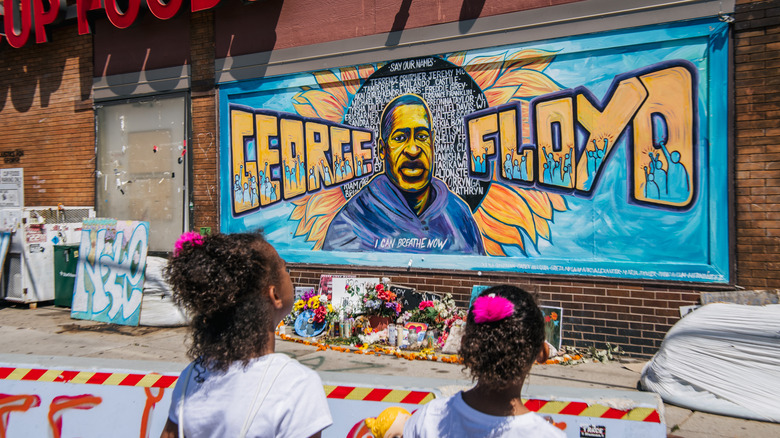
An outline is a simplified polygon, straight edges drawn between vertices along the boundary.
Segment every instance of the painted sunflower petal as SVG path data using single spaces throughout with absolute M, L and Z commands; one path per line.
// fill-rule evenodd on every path
M 479 86 L 484 90 L 493 86 L 501 70 L 501 66 L 505 55 L 501 55 L 477 57 L 472 60 L 465 68 Z
M 494 218 L 506 224 L 515 226 L 523 229 L 528 234 L 532 241 L 536 244 L 536 230 L 533 221 L 533 214 L 525 200 L 514 191 L 499 183 L 493 182 L 490 187 L 482 202 L 482 208 Z
M 304 216 L 299 220 L 294 236 L 296 237 L 303 236 L 307 236 L 310 232 L 312 227 L 313 227 L 316 216 L 309 216 L 304 214 Z
M 484 91 L 484 94 L 488 102 L 489 106 L 495 106 L 503 104 L 508 103 L 512 98 L 518 91 L 519 86 L 505 86 L 503 87 L 495 87 L 489 88 Z
M 322 249 L 327 232 L 329 226 L 336 214 L 337 210 L 327 215 L 317 218 L 311 232 L 307 238 L 307 240 L 315 243 L 313 249 L 318 250 Z
M 347 99 L 351 98 L 357 91 L 362 84 L 364 79 L 371 75 L 375 70 L 372 65 L 364 65 L 362 66 L 341 68 L 341 76 L 343 83 L 348 95 Z
M 486 235 L 491 239 L 503 245 L 520 245 L 522 248 L 523 238 L 518 229 L 514 226 L 502 222 L 492 217 L 481 208 L 475 212 L 474 216 L 482 231 Z
M 360 78 L 365 79 L 366 79 L 374 73 L 378 67 L 373 66 L 375 65 L 370 64 L 366 64 L 358 67 L 358 73 Z M 385 65 L 384 64 L 384 63 L 379 64 L 379 66 Z
M 332 189 L 330 190 L 324 190 L 312 196 L 312 199 L 307 204 L 307 211 L 306 216 L 308 217 L 325 216 L 331 213 L 335 215 L 335 214 L 346 202 L 343 192 L 339 189 Z
M 306 196 L 299 198 L 292 201 L 295 206 L 292 211 L 290 215 L 290 219 L 294 220 L 299 221 L 305 216 L 306 208 L 306 204 L 311 196 Z
M 557 211 L 566 211 L 568 208 L 565 198 L 559 194 L 548 194 L 548 196 L 554 209 Z
M 553 212 L 551 203 L 547 193 L 536 190 L 517 187 L 512 187 L 512 189 L 520 195 L 526 202 L 534 214 L 548 220 L 552 219 Z
M 517 80 L 522 83 L 514 97 L 525 98 L 530 98 L 560 90 L 563 89 L 549 77 L 543 73 L 532 70 L 524 69 L 518 72 L 521 78 Z
M 322 90 L 328 92 L 334 96 L 343 107 L 347 106 L 349 100 L 347 95 L 347 91 L 342 81 L 336 74 L 329 70 L 325 70 L 312 73 Z
M 526 49 L 512 53 L 507 56 L 506 68 L 509 69 L 523 68 L 541 71 L 548 67 L 555 57 L 558 52 L 538 49 Z
M 483 243 L 487 254 L 493 256 L 507 256 L 500 244 L 488 238 L 483 238 Z
M 451 54 L 447 57 L 447 61 L 459 66 L 462 66 L 465 60 L 466 51 L 460 51 L 460 52 L 456 52 Z
M 480 206 L 473 215 L 473 216 L 477 225 L 480 230 L 480 234 L 487 254 L 493 256 L 506 256 L 500 244 L 490 239 L 490 235 L 494 233 L 494 231 L 491 227 L 485 220 L 488 216 Z
M 550 241 L 551 236 L 550 231 L 548 220 L 540 216 L 534 215 L 534 221 L 537 233 L 540 238 Z
M 323 191 L 307 197 L 306 203 L 303 206 L 306 212 L 300 220 L 295 233 L 295 237 L 306 236 L 306 240 L 315 242 L 315 249 L 321 249 L 329 225 L 337 213 L 346 202 L 345 198 L 342 191 L 337 189 Z
M 335 122 L 340 122 L 343 118 L 345 106 L 339 103 L 338 99 L 330 93 L 319 90 L 313 89 L 297 93 L 292 99 L 293 105 L 299 115 L 306 117 L 311 117 L 320 118 Z

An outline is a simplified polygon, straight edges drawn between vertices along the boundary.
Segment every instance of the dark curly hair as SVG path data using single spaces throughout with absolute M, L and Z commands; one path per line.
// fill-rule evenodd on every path
M 272 311 L 269 298 L 263 292 L 270 286 L 280 282 L 281 260 L 261 233 L 215 234 L 202 237 L 202 244 L 189 242 L 169 261 L 163 274 L 172 287 L 174 300 L 186 310 L 191 319 L 192 343 L 188 351 L 191 358 L 198 360 L 207 368 L 214 370 L 226 370 L 232 362 L 240 361 L 245 365 L 267 347 L 269 331 L 273 331 Z
M 501 320 L 479 324 L 475 323 L 473 309 L 469 311 L 459 353 L 463 360 L 463 364 L 480 384 L 492 387 L 503 387 L 509 384 L 522 382 L 543 346 L 545 340 L 543 315 L 534 298 L 531 294 L 517 287 L 509 285 L 497 285 L 484 290 L 479 296 L 494 295 L 506 298 L 515 305 L 513 314 Z

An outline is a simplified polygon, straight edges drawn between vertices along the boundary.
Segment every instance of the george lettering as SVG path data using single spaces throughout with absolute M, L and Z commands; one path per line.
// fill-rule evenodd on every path
M 233 211 L 238 214 L 256 210 L 326 188 L 338 186 L 346 187 L 351 183 L 375 174 L 374 137 L 373 131 L 318 119 L 303 118 L 293 114 L 262 110 L 254 110 L 234 105 L 230 112 L 231 138 L 231 162 Z

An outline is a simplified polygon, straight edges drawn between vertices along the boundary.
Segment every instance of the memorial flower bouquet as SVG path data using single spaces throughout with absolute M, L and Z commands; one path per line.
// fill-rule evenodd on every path
M 433 328 L 436 326 L 439 313 L 435 306 L 434 301 L 427 300 L 425 301 L 421 301 L 417 308 L 412 311 L 409 321 L 414 322 L 424 323 L 428 325 L 428 327 Z
M 427 324 L 430 329 L 434 329 L 440 332 L 450 327 L 453 319 L 464 319 L 466 312 L 458 308 L 452 296 L 448 293 L 439 300 L 422 301 L 419 305 L 417 309 L 413 310 L 408 320 L 412 322 L 419 322 Z
M 347 286 L 347 293 L 353 296 L 363 295 L 358 298 L 362 303 L 362 314 L 368 316 L 374 316 L 385 317 L 393 319 L 397 317 L 401 311 L 401 304 L 398 302 L 396 294 L 389 290 L 382 282 L 372 287 L 367 287 L 364 294 L 357 287 L 351 286 Z
M 337 315 L 328 299 L 327 295 L 319 295 L 314 292 L 314 289 L 305 293 L 302 297 L 293 304 L 292 314 L 294 318 L 306 310 L 311 310 L 313 313 L 313 322 L 320 323 L 327 320 L 329 321 L 335 319 Z

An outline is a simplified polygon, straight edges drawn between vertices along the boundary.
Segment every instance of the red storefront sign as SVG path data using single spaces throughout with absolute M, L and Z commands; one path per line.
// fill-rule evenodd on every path
M 4 0 L 3 20 L 5 35 L 0 35 L 0 43 L 4 36 L 10 46 L 17 48 L 24 46 L 29 41 L 31 30 L 35 35 L 36 43 L 42 43 L 47 41 L 46 26 L 62 21 L 66 14 L 66 0 Z M 128 0 L 125 10 L 120 10 L 115 0 L 77 0 L 76 9 L 76 18 L 80 36 L 91 32 L 87 16 L 89 12 L 103 9 L 110 22 L 117 28 L 126 28 L 133 24 L 138 16 L 140 9 L 144 4 L 155 17 L 162 20 L 173 18 L 182 8 L 183 0 Z M 196 12 L 210 9 L 216 7 L 222 0 L 190 0 L 190 11 Z

